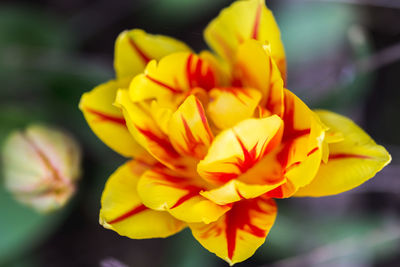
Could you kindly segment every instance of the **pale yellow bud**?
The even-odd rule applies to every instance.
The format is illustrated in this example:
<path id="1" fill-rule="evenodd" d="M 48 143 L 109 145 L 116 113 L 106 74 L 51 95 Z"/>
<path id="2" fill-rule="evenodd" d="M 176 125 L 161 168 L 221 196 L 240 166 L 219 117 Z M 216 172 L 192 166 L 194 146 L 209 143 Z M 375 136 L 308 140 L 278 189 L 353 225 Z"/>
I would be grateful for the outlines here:
<path id="1" fill-rule="evenodd" d="M 31 206 L 40 212 L 47 212 L 60 208 L 68 201 L 75 191 L 76 187 L 76 182 L 80 175 L 80 167 L 81 155 L 79 146 L 73 138 L 67 134 L 59 130 L 41 125 L 30 125 L 24 132 L 18 131 L 11 133 L 6 140 L 3 147 L 3 167 L 5 183 L 6 188 L 13 193 L 17 200 Z"/>

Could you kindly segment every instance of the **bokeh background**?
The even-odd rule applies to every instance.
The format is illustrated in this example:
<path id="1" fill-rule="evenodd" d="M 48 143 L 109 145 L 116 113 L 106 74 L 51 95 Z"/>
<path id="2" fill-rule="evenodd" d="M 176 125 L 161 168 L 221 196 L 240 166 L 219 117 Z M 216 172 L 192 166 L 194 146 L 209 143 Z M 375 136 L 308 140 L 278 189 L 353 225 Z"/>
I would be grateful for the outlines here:
<path id="1" fill-rule="evenodd" d="M 40 215 L 16 202 L 9 193 L 0 186 L 0 266 L 92 266 L 113 267 L 136 266 L 213 267 L 228 265 L 198 245 L 187 230 L 167 239 L 131 240 L 101 227 L 98 223 L 99 201 L 106 179 L 124 160 L 98 140 L 88 127 L 78 107 L 80 95 L 114 76 L 112 65 L 114 40 L 122 30 L 140 27 L 151 33 L 167 34 L 185 41 L 197 51 L 206 48 L 201 32 L 209 21 L 231 2 L 226 0 L 117 0 L 113 1 L 43 0 L 34 1 L 2 0 L 0 5 L 0 143 L 11 130 L 23 127 L 32 122 L 43 122 L 63 128 L 72 133 L 81 144 L 84 156 L 82 177 L 77 194 L 65 208 L 50 215 Z M 358 189 L 336 196 L 314 199 L 291 199 L 278 201 L 279 211 L 278 218 L 265 244 L 247 261 L 235 266 L 272 266 L 277 267 L 302 266 L 400 266 L 400 119 L 400 2 L 396 0 L 270 0 L 266 2 L 273 11 L 280 26 L 288 60 L 288 87 L 313 108 L 328 108 L 350 117 L 360 125 L 379 143 L 385 145 L 394 158 L 391 165 Z"/>

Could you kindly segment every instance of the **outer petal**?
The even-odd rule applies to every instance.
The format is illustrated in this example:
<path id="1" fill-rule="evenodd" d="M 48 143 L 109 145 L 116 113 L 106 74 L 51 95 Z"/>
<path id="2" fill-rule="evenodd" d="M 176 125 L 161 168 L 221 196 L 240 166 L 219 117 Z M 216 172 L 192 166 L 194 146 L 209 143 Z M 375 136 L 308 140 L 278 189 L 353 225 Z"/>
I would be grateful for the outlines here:
<path id="1" fill-rule="evenodd" d="M 210 103 L 208 104 L 207 113 L 217 127 L 221 129 L 224 129 L 232 127 L 239 122 L 245 119 L 251 118 L 253 115 L 261 98 L 261 95 L 259 91 L 253 89 L 231 88 L 215 88 L 210 91 Z"/>
<path id="2" fill-rule="evenodd" d="M 241 122 L 234 127 L 220 133 L 215 139 L 210 147 L 207 155 L 198 165 L 197 169 L 200 175 L 206 180 L 215 184 L 223 184 L 235 178 L 251 169 L 259 160 L 279 144 L 282 134 L 282 120 L 275 115 L 270 117 L 261 119 L 248 119 Z"/>
<path id="3" fill-rule="evenodd" d="M 138 191 L 141 198 L 146 206 L 156 210 L 166 210 L 175 217 L 186 222 L 200 222 L 209 223 L 215 221 L 227 211 L 231 208 L 228 205 L 220 206 L 200 195 L 199 192 L 204 188 L 200 178 L 196 179 L 181 176 L 165 169 L 154 169 L 144 173 L 141 178 L 138 185 Z"/>
<path id="4" fill-rule="evenodd" d="M 258 40 L 263 44 L 270 44 L 272 55 L 276 62 L 283 76 L 286 76 L 286 68 L 284 48 L 280 38 L 280 32 L 271 11 L 265 7 L 264 0 L 251 0 L 247 1 L 238 1 L 234 3 L 229 7 L 221 11 L 218 17 L 213 20 L 207 27 L 204 33 L 207 42 L 211 48 L 228 61 L 232 61 L 239 44 L 249 39 L 254 39 Z"/>
<path id="5" fill-rule="evenodd" d="M 289 91 L 285 89 L 285 112 L 283 118 L 285 126 L 284 132 L 282 140 L 282 144 L 276 158 L 283 168 L 283 173 L 288 182 L 276 189 L 268 193 L 268 196 L 276 198 L 284 198 L 289 197 L 295 193 L 299 188 L 308 184 L 315 177 L 321 162 L 323 141 L 325 133 L 325 126 L 321 123 L 319 119 L 299 98 Z"/>
<path id="6" fill-rule="evenodd" d="M 271 56 L 270 47 L 264 47 L 258 42 L 254 40 L 248 40 L 239 46 L 234 64 L 234 81 L 244 87 L 257 88 L 262 94 L 262 99 L 260 105 L 264 107 L 274 114 L 282 116 L 283 112 L 283 105 L 284 83 L 280 72 Z"/>
<path id="7" fill-rule="evenodd" d="M 329 144 L 329 161 L 325 164 L 321 164 L 320 168 L 314 180 L 308 185 L 300 189 L 295 196 L 321 196 L 337 194 L 354 188 L 368 180 L 374 176 L 379 171 L 391 161 L 391 157 L 384 147 L 378 145 L 359 127 L 349 119 L 340 115 L 327 111 L 316 111 L 323 123 L 330 127 L 330 131 L 342 133 L 343 140 Z"/>
<path id="8" fill-rule="evenodd" d="M 124 118 L 120 109 L 112 105 L 115 99 L 116 93 L 122 83 L 115 81 L 109 81 L 109 82 L 99 85 L 91 91 L 83 94 L 79 106 L 83 113 L 90 127 L 97 136 L 106 144 L 111 148 L 122 155 L 128 157 L 141 155 L 146 151 L 141 148 L 128 131 Z"/>
<path id="9" fill-rule="evenodd" d="M 202 159 L 207 152 L 209 146 L 213 139 L 213 135 L 208 124 L 203 107 L 199 100 L 191 94 L 183 103 L 175 113 L 173 114 L 169 124 L 169 137 L 176 150 L 183 154 L 191 156 L 198 159 Z"/>
<path id="10" fill-rule="evenodd" d="M 190 51 L 190 48 L 183 43 L 170 37 L 159 35 L 148 34 L 142 30 L 138 29 L 127 31 L 125 31 L 120 34 L 116 40 L 115 49 L 114 67 L 115 69 L 117 78 L 120 79 L 126 77 L 132 77 L 142 72 L 149 61 L 153 59 L 159 60 L 163 57 L 174 52 L 185 51 Z"/>
<path id="11" fill-rule="evenodd" d="M 271 199 L 256 198 L 251 200 L 243 200 L 234 204 L 231 210 L 217 221 L 209 224 L 188 224 L 195 238 L 207 249 L 226 261 L 231 265 L 243 261 L 252 256 L 258 247 L 262 245 L 275 220 L 277 212 L 277 208 L 274 201 Z"/>
<path id="12" fill-rule="evenodd" d="M 169 55 L 160 60 L 158 65 L 156 61 L 151 61 L 147 66 L 143 74 L 137 75 L 132 81 L 130 85 L 130 94 L 132 101 L 136 102 L 151 99 L 157 99 L 161 105 L 171 105 L 175 107 L 182 102 L 185 97 L 190 94 L 190 90 L 199 87 L 208 90 L 214 87 L 216 82 L 213 71 L 208 63 L 200 58 L 196 55 L 182 52 Z"/>
<path id="13" fill-rule="evenodd" d="M 141 163 L 134 161 L 130 161 L 119 168 L 115 172 L 108 180 L 101 199 L 100 223 L 106 228 L 111 229 L 124 236 L 137 239 L 162 237 L 166 237 L 176 233 L 185 227 L 184 223 L 176 219 L 166 212 L 151 210 L 144 206 L 141 201 L 136 190 L 139 175 L 142 169 Z"/>

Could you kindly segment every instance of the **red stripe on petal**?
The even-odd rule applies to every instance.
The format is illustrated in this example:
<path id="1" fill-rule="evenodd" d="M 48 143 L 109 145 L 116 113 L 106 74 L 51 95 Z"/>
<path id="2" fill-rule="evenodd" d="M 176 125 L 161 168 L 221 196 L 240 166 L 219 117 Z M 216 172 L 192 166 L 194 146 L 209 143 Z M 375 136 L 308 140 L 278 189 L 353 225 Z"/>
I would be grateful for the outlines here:
<path id="1" fill-rule="evenodd" d="M 189 150 L 197 145 L 197 141 L 192 132 L 186 120 L 183 115 L 181 115 L 181 119 L 184 127 L 185 133 L 184 139 L 188 146 Z"/>
<path id="2" fill-rule="evenodd" d="M 254 225 L 251 220 L 250 211 L 255 211 L 259 212 L 264 213 L 265 211 L 261 209 L 257 201 L 262 201 L 258 199 L 256 200 L 243 200 L 234 204 L 231 210 L 227 212 L 225 220 L 226 226 L 226 230 L 225 230 L 227 241 L 227 245 L 228 255 L 229 259 L 233 260 L 234 252 L 236 247 L 237 231 L 240 230 L 245 231 L 257 237 L 263 238 L 267 235 L 266 231 Z"/>
<path id="3" fill-rule="evenodd" d="M 181 130 L 182 139 L 178 143 L 174 143 L 175 147 L 177 147 L 179 152 L 183 152 L 183 153 L 196 158 L 201 159 L 206 155 L 207 149 L 213 138 L 212 133 L 208 125 L 203 108 L 201 104 L 198 99 L 194 97 L 196 105 L 194 110 L 195 114 L 195 118 L 188 122 L 185 117 L 181 113 L 180 120 L 181 121 L 180 125 L 183 126 L 183 131 Z M 199 121 L 201 124 L 197 125 Z"/>
<path id="4" fill-rule="evenodd" d="M 241 148 L 242 152 L 243 158 L 236 156 L 235 158 L 236 162 L 226 162 L 226 164 L 231 164 L 238 168 L 239 172 L 242 174 L 246 172 L 256 164 L 270 149 L 266 146 L 268 139 L 265 139 L 258 155 L 257 152 L 257 148 L 259 143 L 257 142 L 251 149 L 247 149 L 242 141 L 239 136 L 235 132 L 235 136 Z M 223 183 L 225 183 L 239 176 L 240 175 L 235 173 L 215 172 L 207 172 L 208 175 L 210 175 L 210 179 Z"/>
<path id="5" fill-rule="evenodd" d="M 213 137 L 213 135 L 208 123 L 204 110 L 204 107 L 203 109 L 202 105 L 198 99 L 196 97 L 196 106 L 203 125 L 207 132 L 208 133 L 210 142 L 212 141 Z"/>
<path id="6" fill-rule="evenodd" d="M 134 50 L 140 57 L 144 62 L 146 65 L 151 59 L 151 58 L 147 56 L 135 42 L 130 38 L 128 38 L 130 46 L 134 49 Z"/>
<path id="7" fill-rule="evenodd" d="M 289 160 L 289 155 L 291 147 L 293 144 L 294 140 L 291 140 L 283 145 L 283 149 L 277 154 L 277 159 L 280 164 L 283 168 L 286 168 Z"/>
<path id="8" fill-rule="evenodd" d="M 284 138 L 283 142 L 290 140 L 299 138 L 306 135 L 310 134 L 310 129 L 306 129 L 302 130 L 291 129 L 285 136 L 284 134 Z"/>
<path id="9" fill-rule="evenodd" d="M 363 159 L 371 159 L 372 157 L 364 155 L 355 154 L 343 153 L 340 153 L 336 154 L 330 154 L 329 156 L 329 160 L 338 159 L 354 158 Z"/>
<path id="10" fill-rule="evenodd" d="M 204 61 L 197 57 L 192 54 L 190 54 L 187 60 L 186 67 L 186 73 L 190 89 L 191 88 L 199 87 L 206 90 L 210 90 L 215 87 L 215 79 L 214 74 L 211 70 L 208 65 L 203 65 Z"/>
<path id="11" fill-rule="evenodd" d="M 65 178 L 62 174 L 56 164 L 54 164 L 49 156 L 44 152 L 40 146 L 38 146 L 34 139 L 30 138 L 28 135 L 24 135 L 24 138 L 29 144 L 33 149 L 38 156 L 38 157 L 52 174 L 51 178 L 52 176 L 56 180 L 57 180 L 61 181 L 66 184 L 70 184 L 70 181 Z"/>
<path id="12" fill-rule="evenodd" d="M 148 172 L 144 175 L 153 179 L 155 184 L 172 188 L 180 189 L 188 192 L 181 197 L 177 201 L 170 209 L 176 208 L 191 198 L 199 195 L 199 192 L 206 189 L 201 187 L 192 185 L 190 179 L 186 177 L 180 176 L 178 174 L 168 173 L 168 170 L 164 169 L 158 169 L 156 168 Z"/>
<path id="13" fill-rule="evenodd" d="M 291 165 L 285 168 L 284 173 L 285 173 L 291 169 L 301 164 L 301 163 L 302 162 L 298 161 L 291 164 Z"/>
<path id="14" fill-rule="evenodd" d="M 309 156 L 316 152 L 317 150 L 318 152 L 319 147 L 316 147 L 314 148 L 310 151 L 308 152 L 307 156 Z"/>
<path id="15" fill-rule="evenodd" d="M 153 176 L 150 174 L 146 174 L 150 177 L 157 178 L 159 181 L 160 175 L 162 179 L 170 183 L 175 184 L 177 185 L 182 184 L 188 180 L 184 177 L 179 176 L 170 174 L 165 171 L 168 171 L 163 169 L 163 168 L 156 168 L 151 171 L 151 173 L 153 173 L 157 175 Z"/>
<path id="16" fill-rule="evenodd" d="M 146 74 L 145 77 L 154 83 L 172 92 L 173 93 L 180 93 L 183 91 L 178 89 L 177 89 L 171 86 L 156 79 Z"/>
<path id="17" fill-rule="evenodd" d="M 110 224 L 114 224 L 126 219 L 139 213 L 143 211 L 148 209 L 147 207 L 142 204 L 143 205 L 138 206 L 127 212 L 116 218 L 109 222 L 107 223 Z"/>
<path id="18" fill-rule="evenodd" d="M 98 117 L 99 121 L 106 121 L 114 123 L 124 125 L 122 126 L 126 126 L 126 122 L 124 118 L 123 117 L 119 117 L 107 114 L 100 111 L 98 111 L 94 109 L 86 107 L 82 108 L 89 113 L 90 113 Z"/>
<path id="19" fill-rule="evenodd" d="M 178 200 L 171 208 L 172 209 L 177 207 L 184 203 L 186 201 L 198 195 L 199 195 L 200 189 L 196 188 L 194 189 L 196 190 L 191 190 L 186 194 L 180 198 Z"/>
<path id="20" fill-rule="evenodd" d="M 216 31 L 212 31 L 211 35 L 215 40 L 221 47 L 223 51 L 223 52 L 227 58 L 233 58 L 233 52 L 231 47 L 225 42 L 224 38 L 221 37 Z"/>
<path id="21" fill-rule="evenodd" d="M 284 125 L 284 133 L 282 141 L 283 142 L 289 141 L 297 138 L 301 137 L 310 133 L 310 129 L 296 129 L 294 126 L 294 99 L 292 98 L 286 98 L 286 101 L 290 101 L 289 103 L 287 102 L 283 117 Z"/>
<path id="22" fill-rule="evenodd" d="M 310 134 L 311 129 L 296 129 L 294 126 L 294 100 L 291 98 L 286 98 L 286 107 L 283 115 L 284 127 L 284 131 L 282 139 L 283 149 L 278 153 L 277 158 L 281 165 L 285 168 L 287 167 L 292 145 L 293 145 L 296 139 L 304 136 Z"/>
<path id="23" fill-rule="evenodd" d="M 180 157 L 180 156 L 172 146 L 169 140 L 162 138 L 154 134 L 151 130 L 141 128 L 137 126 L 136 127 L 140 133 L 144 135 L 146 138 L 155 143 L 164 150 L 164 152 L 170 156 L 171 157 L 176 158 Z"/>
<path id="24" fill-rule="evenodd" d="M 237 140 L 242 150 L 243 154 L 243 159 L 239 158 L 237 158 L 237 162 L 233 163 L 242 173 L 244 173 L 252 167 L 253 167 L 255 163 L 259 160 L 259 156 L 257 156 L 257 148 L 258 142 L 249 150 L 247 149 L 240 138 L 235 134 Z"/>
<path id="25" fill-rule="evenodd" d="M 209 176 L 209 179 L 213 180 L 217 182 L 224 183 L 228 182 L 233 179 L 239 176 L 235 173 L 216 172 L 207 172 L 207 176 Z"/>
<path id="26" fill-rule="evenodd" d="M 193 54 L 190 54 L 188 58 L 187 57 L 186 69 L 186 73 L 190 89 L 191 88 L 195 87 L 194 86 L 194 82 L 191 72 L 193 58 Z"/>
<path id="27" fill-rule="evenodd" d="M 240 198 L 241 199 L 245 199 L 245 198 L 240 192 L 236 186 L 235 189 L 235 190 L 237 194 Z"/>
<path id="28" fill-rule="evenodd" d="M 202 152 L 201 149 L 202 145 L 204 148 L 204 144 L 200 141 L 196 140 L 185 118 L 181 114 L 181 119 L 183 124 L 185 133 L 184 132 L 183 138 L 186 145 L 186 148 L 180 148 L 184 151 L 190 155 L 199 158 L 203 158 L 206 152 L 207 151 Z"/>
<path id="29" fill-rule="evenodd" d="M 253 27 L 252 36 L 253 39 L 257 39 L 258 37 L 259 28 L 261 17 L 262 8 L 262 4 L 259 4 L 257 8 L 256 15 L 255 14 L 255 19 Z"/>

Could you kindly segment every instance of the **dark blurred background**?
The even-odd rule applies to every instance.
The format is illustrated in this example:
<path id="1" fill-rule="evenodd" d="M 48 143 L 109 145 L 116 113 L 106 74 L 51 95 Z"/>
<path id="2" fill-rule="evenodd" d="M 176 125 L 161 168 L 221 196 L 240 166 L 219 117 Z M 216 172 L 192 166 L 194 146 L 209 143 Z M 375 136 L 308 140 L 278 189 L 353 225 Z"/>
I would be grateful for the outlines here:
<path id="1" fill-rule="evenodd" d="M 215 267 L 228 265 L 197 244 L 188 230 L 167 239 L 131 240 L 101 227 L 98 222 L 100 196 L 106 179 L 124 160 L 98 140 L 90 130 L 78 108 L 81 94 L 114 77 L 112 66 L 114 41 L 118 34 L 125 29 L 142 28 L 149 32 L 170 35 L 186 42 L 197 51 L 205 49 L 202 32 L 209 21 L 231 2 L 226 0 L 147 0 L 115 1 L 41 0 L 35 1 L 1 0 L 0 8 L 0 143 L 10 131 L 33 122 L 44 122 L 64 128 L 75 135 L 82 147 L 84 156 L 83 173 L 78 192 L 64 209 L 49 215 L 40 215 L 18 203 L 1 186 L 0 191 L 0 266 L 91 266 L 114 267 L 134 266 Z M 273 11 L 280 26 L 288 60 L 288 87 L 313 108 L 327 108 L 349 116 L 365 129 L 379 143 L 385 145 L 393 157 L 393 162 L 373 179 L 357 189 L 337 196 L 314 199 L 291 199 L 278 201 L 279 211 L 278 218 L 266 242 L 251 259 L 235 266 L 272 266 L 277 267 L 300 266 L 400 266 L 400 163 L 400 0 L 271 0 L 266 3 Z"/>

